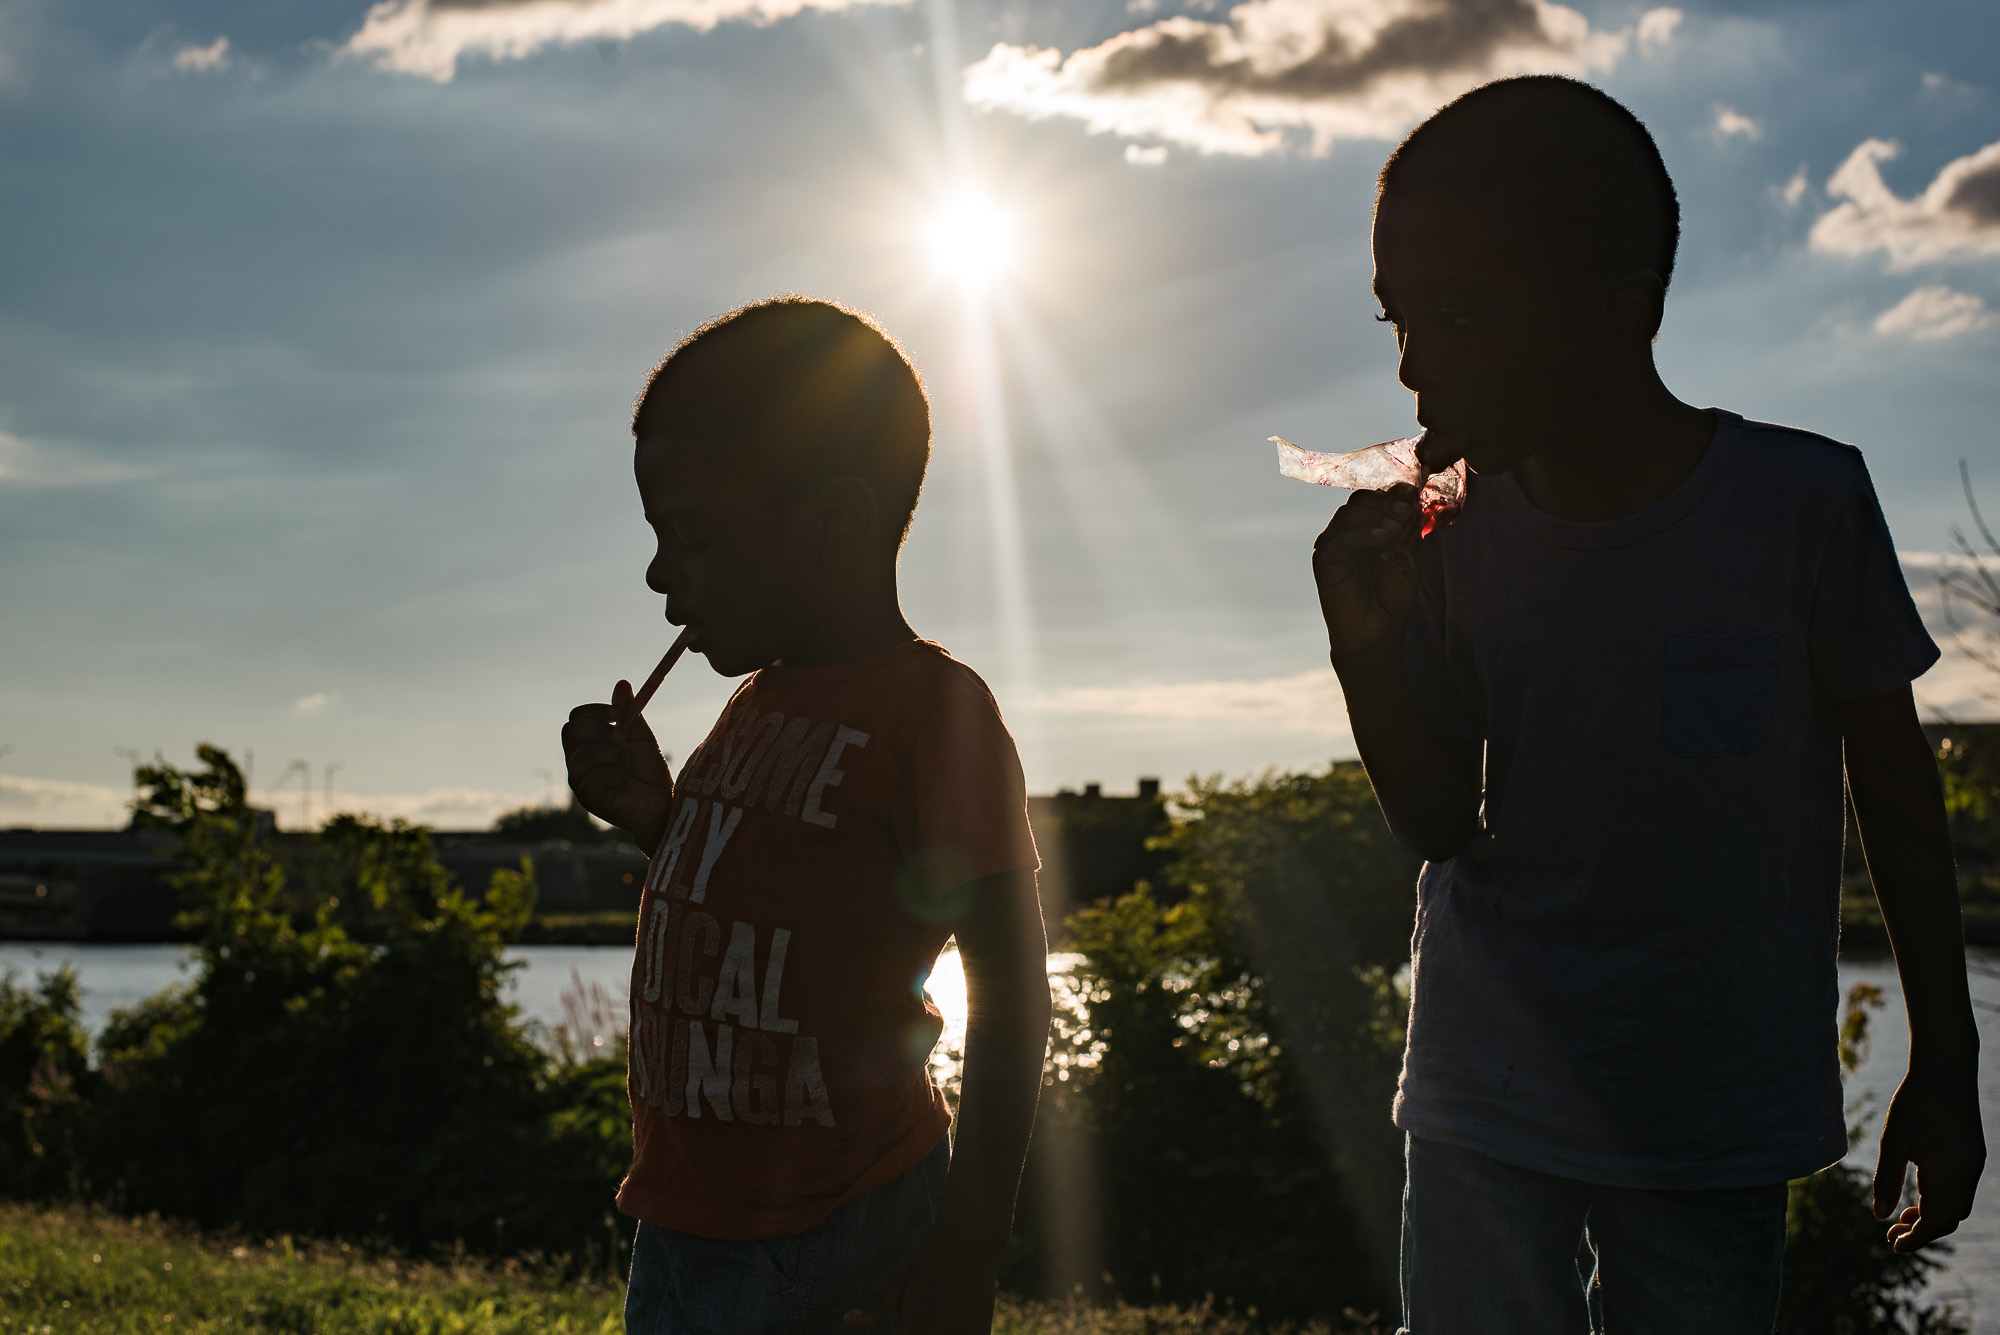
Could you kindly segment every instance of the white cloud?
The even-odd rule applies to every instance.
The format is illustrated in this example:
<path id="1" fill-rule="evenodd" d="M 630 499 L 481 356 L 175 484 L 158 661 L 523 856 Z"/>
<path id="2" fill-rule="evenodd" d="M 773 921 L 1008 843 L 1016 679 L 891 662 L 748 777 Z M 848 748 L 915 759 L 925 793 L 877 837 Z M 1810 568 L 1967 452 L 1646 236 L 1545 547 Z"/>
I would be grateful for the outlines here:
<path id="1" fill-rule="evenodd" d="M 1826 190 L 1844 201 L 1818 219 L 1810 232 L 1810 246 L 1826 253 L 1860 255 L 1882 250 L 1892 271 L 1905 271 L 1918 264 L 1943 260 L 2000 255 L 2000 141 L 1948 163 L 1922 193 L 1908 200 L 1894 194 L 1881 177 L 1879 164 L 1900 154 L 1900 144 L 1871 138 L 1857 147 L 1831 177 Z"/>
<path id="2" fill-rule="evenodd" d="M 61 827 L 117 827 L 128 823 L 132 788 L 0 774 L 0 826 Z M 533 799 L 517 793 L 468 787 L 439 787 L 416 793 L 334 794 L 333 811 L 403 819 L 440 828 L 485 828 L 502 812 L 532 803 Z M 277 812 L 281 828 L 295 828 L 301 812 L 301 794 L 296 786 L 251 793 L 254 806 Z M 310 815 L 315 825 L 331 814 L 325 809 L 323 792 L 313 792 Z"/>
<path id="3" fill-rule="evenodd" d="M 1879 335 L 1905 337 L 1915 341 L 1937 341 L 1979 331 L 1993 325 L 1995 317 L 1980 297 L 1956 291 L 1943 285 L 1930 285 L 1918 288 L 1876 318 L 1872 327 Z"/>
<path id="4" fill-rule="evenodd" d="M 1970 564 L 1964 556 L 1951 552 L 1901 551 L 1898 556 L 1918 610 L 1942 652 L 1941 660 L 1913 685 L 1918 706 L 1927 717 L 1965 722 L 2000 719 L 2000 623 L 1969 610 L 1957 599 L 1948 611 L 1941 586 L 1942 577 L 1953 571 L 1965 572 Z M 1990 570 L 2000 564 L 1988 559 L 1985 563 Z"/>
<path id="5" fill-rule="evenodd" d="M 1642 51 L 1650 52 L 1670 44 L 1684 18 L 1683 12 L 1675 8 L 1662 7 L 1649 10 L 1642 15 L 1637 25 L 1636 36 L 1638 44 Z"/>
<path id="6" fill-rule="evenodd" d="M 1164 145 L 1142 147 L 1136 144 L 1128 144 L 1124 151 L 1124 160 L 1129 164 L 1143 166 L 1156 166 L 1165 164 L 1168 157 L 1168 148 Z"/>
<path id="7" fill-rule="evenodd" d="M 87 485 L 129 481 L 146 475 L 146 469 L 84 458 L 75 451 L 46 446 L 0 431 L 0 488 L 53 487 Z"/>
<path id="8" fill-rule="evenodd" d="M 1329 668 L 1275 678 L 1077 687 L 1045 692 L 1036 699 L 1036 707 L 1045 713 L 1182 726 L 1220 725 L 1235 728 L 1262 728 L 1293 733 L 1346 736 L 1349 732 L 1343 697 L 1335 673 Z"/>
<path id="9" fill-rule="evenodd" d="M 387 818 L 399 817 L 417 823 L 445 829 L 476 829 L 490 826 L 500 813 L 533 803 L 538 800 L 515 793 L 469 787 L 439 787 L 413 794 L 358 794 L 336 793 L 333 804 L 335 813 L 364 814 Z M 280 792 L 258 802 L 273 807 L 281 813 L 298 810 L 298 794 Z M 314 808 L 316 821 L 327 816 L 316 800 Z"/>
<path id="10" fill-rule="evenodd" d="M 218 37 L 206 47 L 189 45 L 180 49 L 173 58 L 174 68 L 185 73 L 217 73 L 227 70 L 230 64 L 229 41 L 225 34 Z"/>
<path id="11" fill-rule="evenodd" d="M 1741 137 L 1754 141 L 1761 138 L 1762 130 L 1757 121 L 1729 107 L 1718 104 L 1714 109 L 1714 129 L 1719 138 Z"/>
<path id="12" fill-rule="evenodd" d="M 1609 69 L 1628 52 L 1634 32 L 1593 32 L 1583 14 L 1548 0 L 1252 0 L 1231 10 L 1225 23 L 1175 15 L 1065 55 L 1054 49 L 998 44 L 963 73 L 963 94 L 969 104 L 1037 119 L 1059 116 L 1083 121 L 1089 132 L 1166 140 L 1204 152 L 1255 156 L 1278 152 L 1301 132 L 1316 155 L 1342 139 L 1392 139 L 1447 100 L 1491 78 L 1531 72 L 1582 74 Z M 1656 19 L 1654 10 L 1640 25 L 1670 36 L 1675 20 Z"/>
<path id="13" fill-rule="evenodd" d="M 1802 165 L 1777 193 L 1787 208 L 1796 208 L 1809 188 L 1809 182 L 1806 168 Z"/>
<path id="14" fill-rule="evenodd" d="M 0 774 L 0 826 L 121 826 L 126 823 L 129 791 L 102 785 Z"/>
<path id="15" fill-rule="evenodd" d="M 294 711 L 303 713 L 317 711 L 332 703 L 338 697 L 332 692 L 315 692 L 297 699 L 292 706 Z"/>
<path id="16" fill-rule="evenodd" d="M 370 7 L 363 24 L 341 49 L 344 53 L 368 59 L 384 69 L 449 82 L 462 56 L 481 55 L 494 60 L 522 59 L 547 46 L 597 40 L 621 40 L 673 23 L 704 32 L 725 21 L 774 22 L 808 9 L 839 10 L 866 4 L 906 4 L 910 0 L 384 0 Z"/>

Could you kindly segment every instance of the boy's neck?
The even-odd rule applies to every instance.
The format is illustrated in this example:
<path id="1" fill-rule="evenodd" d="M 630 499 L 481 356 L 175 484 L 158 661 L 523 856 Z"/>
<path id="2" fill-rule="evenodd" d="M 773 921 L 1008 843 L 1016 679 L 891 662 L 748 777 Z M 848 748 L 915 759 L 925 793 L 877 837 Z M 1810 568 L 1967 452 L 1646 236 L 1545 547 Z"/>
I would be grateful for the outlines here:
<path id="1" fill-rule="evenodd" d="M 861 661 L 919 639 L 901 611 L 892 573 L 885 589 L 855 590 L 846 599 L 830 596 L 819 604 L 823 613 L 791 639 L 776 666 L 797 667 L 826 667 Z"/>
<path id="2" fill-rule="evenodd" d="M 1647 362 L 1646 373 L 1625 386 L 1610 386 L 1549 432 L 1544 444 L 1512 471 L 1526 498 L 1553 518 L 1574 522 L 1608 522 L 1641 512 L 1667 497 L 1692 473 L 1706 453 L 1715 429 L 1714 414 L 1678 401 Z"/>

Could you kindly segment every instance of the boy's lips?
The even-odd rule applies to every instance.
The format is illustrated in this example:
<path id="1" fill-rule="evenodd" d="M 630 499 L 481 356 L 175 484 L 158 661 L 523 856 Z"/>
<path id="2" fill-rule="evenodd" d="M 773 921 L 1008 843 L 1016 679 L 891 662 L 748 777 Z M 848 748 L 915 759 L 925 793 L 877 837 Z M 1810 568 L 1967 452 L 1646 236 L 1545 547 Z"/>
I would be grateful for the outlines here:
<path id="1" fill-rule="evenodd" d="M 1436 473 L 1465 457 L 1471 434 L 1467 428 L 1455 426 L 1426 426 L 1418 450 L 1419 460 L 1427 470 Z"/>

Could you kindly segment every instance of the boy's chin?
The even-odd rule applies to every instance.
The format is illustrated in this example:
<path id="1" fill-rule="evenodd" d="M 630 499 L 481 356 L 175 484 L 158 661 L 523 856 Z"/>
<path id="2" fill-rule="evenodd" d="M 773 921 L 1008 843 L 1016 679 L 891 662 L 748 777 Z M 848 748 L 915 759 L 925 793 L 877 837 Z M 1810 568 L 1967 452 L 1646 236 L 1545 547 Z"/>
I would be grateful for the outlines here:
<path id="1" fill-rule="evenodd" d="M 770 665 L 769 659 L 759 660 L 754 656 L 731 651 L 725 647 L 713 646 L 704 646 L 694 650 L 705 658 L 713 672 L 726 678 L 738 678 Z"/>

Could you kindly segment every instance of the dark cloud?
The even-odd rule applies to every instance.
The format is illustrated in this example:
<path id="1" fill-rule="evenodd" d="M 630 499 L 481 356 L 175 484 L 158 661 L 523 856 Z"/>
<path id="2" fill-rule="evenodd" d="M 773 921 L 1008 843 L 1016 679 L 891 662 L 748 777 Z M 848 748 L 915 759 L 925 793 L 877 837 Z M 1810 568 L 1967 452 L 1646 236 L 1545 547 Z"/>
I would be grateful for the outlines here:
<path id="1" fill-rule="evenodd" d="M 1350 96 L 1386 76 L 1464 70 L 1483 71 L 1500 50 L 1545 48 L 1565 59 L 1574 53 L 1544 30 L 1541 9 L 1531 0 L 1460 0 L 1434 9 L 1394 16 L 1362 41 L 1329 22 L 1313 35 L 1317 48 L 1297 62 L 1272 67 L 1226 37 L 1234 35 L 1220 25 L 1184 22 L 1172 28 L 1163 23 L 1152 30 L 1153 40 L 1133 41 L 1112 50 L 1096 75 L 1094 87 L 1100 91 L 1137 89 L 1160 83 L 1193 83 L 1221 92 L 1239 91 L 1306 100 Z"/>
<path id="2" fill-rule="evenodd" d="M 1306 131 L 1316 152 L 1343 138 L 1390 138 L 1450 97 L 1488 78 L 1526 72 L 1586 73 L 1615 65 L 1634 44 L 1657 45 L 1671 39 L 1680 11 L 1662 8 L 1648 12 L 1632 32 L 1594 32 L 1582 14 L 1546 0 L 1253 0 L 1232 10 L 1226 23 L 1175 16 L 1071 53 L 1001 44 L 966 72 L 965 95 L 973 104 L 1037 118 L 1058 115 L 1084 120 L 1092 130 L 1171 140 L 1203 151 L 1259 155 L 1282 147 L 1288 130 Z"/>

